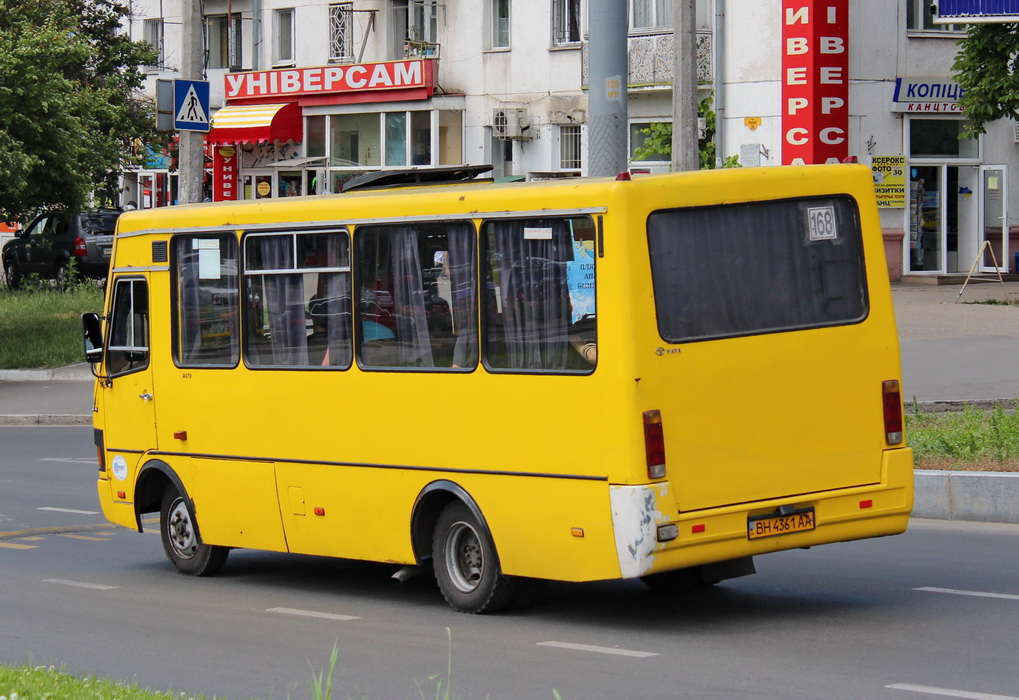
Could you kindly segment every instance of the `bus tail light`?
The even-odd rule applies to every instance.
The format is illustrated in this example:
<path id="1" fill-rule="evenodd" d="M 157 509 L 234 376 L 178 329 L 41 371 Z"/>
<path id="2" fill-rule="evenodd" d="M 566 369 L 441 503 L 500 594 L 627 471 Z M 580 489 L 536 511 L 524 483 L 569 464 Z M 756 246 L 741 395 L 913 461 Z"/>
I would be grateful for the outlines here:
<path id="1" fill-rule="evenodd" d="M 887 445 L 898 445 L 903 443 L 903 416 L 900 386 L 898 380 L 888 380 L 883 382 L 883 402 L 884 422 Z"/>
<path id="2" fill-rule="evenodd" d="M 87 256 L 87 249 L 85 240 L 79 235 L 74 241 L 73 254 L 76 256 Z"/>
<path id="3" fill-rule="evenodd" d="M 649 479 L 657 479 L 664 478 L 666 474 L 664 434 L 660 410 L 652 410 L 643 412 L 643 417 L 647 473 Z"/>

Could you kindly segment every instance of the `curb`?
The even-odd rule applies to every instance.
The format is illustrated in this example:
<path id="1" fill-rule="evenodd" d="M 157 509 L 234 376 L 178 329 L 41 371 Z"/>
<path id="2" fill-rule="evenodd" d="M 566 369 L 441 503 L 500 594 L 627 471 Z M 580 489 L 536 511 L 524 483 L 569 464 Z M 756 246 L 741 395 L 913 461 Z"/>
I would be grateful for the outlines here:
<path id="1" fill-rule="evenodd" d="M 916 470 L 914 474 L 915 498 L 912 517 L 936 519 L 1019 524 L 1019 473 L 1005 472 L 963 472 L 940 470 Z"/>
<path id="2" fill-rule="evenodd" d="M 92 415 L 56 415 L 12 414 L 0 415 L 0 426 L 65 426 L 92 425 Z"/>
<path id="3" fill-rule="evenodd" d="M 0 382 L 5 381 L 17 382 L 32 381 L 94 381 L 90 366 L 86 363 L 81 363 L 63 367 L 48 369 L 0 369 Z"/>

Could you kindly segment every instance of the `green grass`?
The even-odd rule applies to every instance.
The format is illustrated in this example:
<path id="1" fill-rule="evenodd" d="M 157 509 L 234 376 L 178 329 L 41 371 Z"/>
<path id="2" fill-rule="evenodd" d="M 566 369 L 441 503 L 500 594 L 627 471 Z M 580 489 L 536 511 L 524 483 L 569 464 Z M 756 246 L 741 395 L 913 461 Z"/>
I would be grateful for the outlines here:
<path id="1" fill-rule="evenodd" d="M 962 411 L 936 413 L 917 410 L 906 415 L 906 429 L 907 443 L 913 448 L 916 467 L 922 469 L 941 469 L 979 471 L 1019 471 L 1019 411 L 1019 399 L 1010 412 L 1000 407 L 985 411 L 968 404 Z"/>
<path id="2" fill-rule="evenodd" d="M 0 288 L 0 354 L 0 369 L 26 369 L 59 367 L 84 361 L 80 314 L 89 311 L 102 312 L 102 291 L 94 284 L 78 284 L 61 291 L 42 284 L 26 285 L 24 289 L 15 291 Z"/>
<path id="3" fill-rule="evenodd" d="M 125 684 L 99 678 L 78 678 L 54 667 L 0 666 L 0 700 L 75 700 L 116 698 L 120 700 L 197 700 L 205 697 L 183 694 L 152 692 L 134 683 Z"/>

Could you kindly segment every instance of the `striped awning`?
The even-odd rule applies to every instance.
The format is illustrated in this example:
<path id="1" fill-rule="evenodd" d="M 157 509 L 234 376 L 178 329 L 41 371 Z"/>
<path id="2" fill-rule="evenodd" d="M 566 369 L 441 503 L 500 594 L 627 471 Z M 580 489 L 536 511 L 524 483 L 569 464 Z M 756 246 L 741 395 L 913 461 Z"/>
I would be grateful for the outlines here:
<path id="1" fill-rule="evenodd" d="M 297 103 L 278 104 L 250 105 L 230 105 L 222 108 L 212 116 L 211 129 L 206 136 L 206 142 L 221 144 L 233 144 L 254 142 L 291 141 L 299 142 L 303 140 L 302 111 Z"/>

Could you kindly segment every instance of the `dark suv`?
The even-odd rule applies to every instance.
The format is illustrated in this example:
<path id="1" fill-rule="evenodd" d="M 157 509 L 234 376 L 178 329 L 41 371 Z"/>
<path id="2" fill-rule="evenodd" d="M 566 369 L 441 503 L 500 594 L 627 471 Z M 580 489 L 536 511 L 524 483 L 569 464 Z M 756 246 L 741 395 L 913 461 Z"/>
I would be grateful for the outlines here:
<path id="1" fill-rule="evenodd" d="M 70 261 L 74 260 L 77 275 L 84 278 L 104 278 L 108 276 L 114 231 L 120 211 L 112 209 L 97 209 L 75 213 L 52 211 L 40 214 L 12 240 L 5 244 L 1 254 L 7 285 L 16 289 L 25 275 L 36 274 L 42 278 L 54 279 L 61 283 L 65 281 Z"/>

